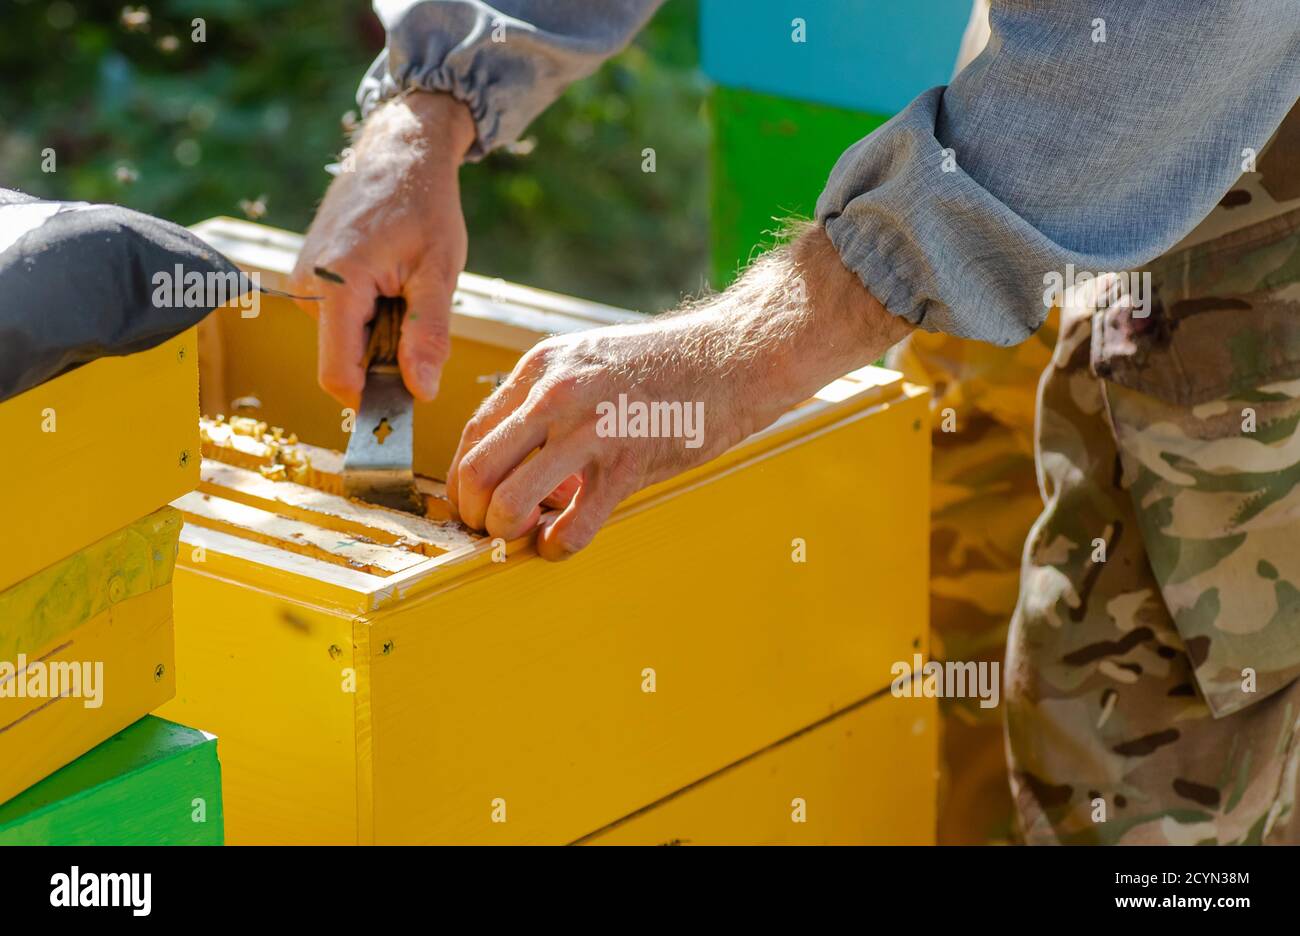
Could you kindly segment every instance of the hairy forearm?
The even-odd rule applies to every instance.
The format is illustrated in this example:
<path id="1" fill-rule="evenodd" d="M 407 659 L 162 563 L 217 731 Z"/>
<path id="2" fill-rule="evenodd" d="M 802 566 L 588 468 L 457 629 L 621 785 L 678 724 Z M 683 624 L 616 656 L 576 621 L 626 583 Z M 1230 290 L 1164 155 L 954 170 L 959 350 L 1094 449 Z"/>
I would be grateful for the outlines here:
<path id="1" fill-rule="evenodd" d="M 888 312 L 864 287 L 857 275 L 846 267 L 821 226 L 809 225 L 788 246 L 769 254 L 770 267 L 756 271 L 756 288 L 775 299 L 750 307 L 766 310 L 766 319 L 779 335 L 763 379 L 787 401 L 798 403 L 846 372 L 870 364 L 910 332 L 913 326 Z M 741 303 L 749 304 L 742 294 Z"/>
<path id="2" fill-rule="evenodd" d="M 396 98 L 381 106 L 368 116 L 361 129 L 356 142 L 357 152 L 378 153 L 397 147 L 423 153 L 433 151 L 459 164 L 474 141 L 475 127 L 468 108 L 449 94 L 417 91 Z"/>
<path id="3" fill-rule="evenodd" d="M 678 347 L 683 355 L 697 360 L 703 372 L 724 373 L 738 390 L 738 412 L 734 414 L 750 432 L 769 424 L 790 408 L 841 375 L 872 362 L 911 331 L 913 326 L 889 313 L 843 263 L 821 226 L 807 224 L 786 244 L 758 259 L 728 290 L 685 308 L 672 324 L 680 330 Z"/>

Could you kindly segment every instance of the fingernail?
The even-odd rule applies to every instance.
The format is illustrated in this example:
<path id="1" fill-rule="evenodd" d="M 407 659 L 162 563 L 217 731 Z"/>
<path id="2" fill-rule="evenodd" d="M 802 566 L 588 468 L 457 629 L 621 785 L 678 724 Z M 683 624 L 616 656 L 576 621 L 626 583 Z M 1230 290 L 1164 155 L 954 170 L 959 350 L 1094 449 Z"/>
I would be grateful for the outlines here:
<path id="1" fill-rule="evenodd" d="M 427 399 L 432 399 L 437 396 L 440 384 L 440 369 L 434 365 L 425 363 L 418 367 L 418 383 Z"/>
<path id="2" fill-rule="evenodd" d="M 320 266 L 315 266 L 312 270 L 317 277 L 339 284 L 345 284 L 344 278 L 340 275 Z"/>

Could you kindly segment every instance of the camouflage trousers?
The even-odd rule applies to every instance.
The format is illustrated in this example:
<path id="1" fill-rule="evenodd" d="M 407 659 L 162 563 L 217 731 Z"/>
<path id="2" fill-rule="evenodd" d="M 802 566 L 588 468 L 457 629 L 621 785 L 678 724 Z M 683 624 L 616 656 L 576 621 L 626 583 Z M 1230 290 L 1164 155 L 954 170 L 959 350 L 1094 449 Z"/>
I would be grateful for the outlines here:
<path id="1" fill-rule="evenodd" d="M 1161 258 L 1151 266 L 1155 300 L 1147 315 L 1135 314 L 1130 297 L 1099 304 L 1097 284 L 1066 296 L 1054 356 L 1039 385 L 1038 478 L 1045 506 L 1025 545 L 1018 603 L 1008 638 L 1005 696 L 1011 789 L 1022 833 L 1028 843 L 1264 843 L 1300 841 L 1300 815 L 1295 808 L 1300 754 L 1300 264 L 1300 212 L 1294 212 Z"/>

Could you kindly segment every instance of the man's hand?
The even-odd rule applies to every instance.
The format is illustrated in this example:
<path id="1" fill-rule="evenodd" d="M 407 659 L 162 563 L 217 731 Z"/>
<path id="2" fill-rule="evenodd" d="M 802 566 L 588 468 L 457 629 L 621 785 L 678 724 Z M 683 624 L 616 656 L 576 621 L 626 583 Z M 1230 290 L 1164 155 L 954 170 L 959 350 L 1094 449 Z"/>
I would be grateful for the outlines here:
<path id="1" fill-rule="evenodd" d="M 321 386 L 346 405 L 357 407 L 365 377 L 363 366 L 367 324 L 374 314 L 376 296 L 403 296 L 408 304 L 397 354 L 405 383 L 416 399 L 434 399 L 449 349 L 450 302 L 467 254 L 467 237 L 460 201 L 458 170 L 476 132 L 468 108 L 448 95 L 416 92 L 382 105 L 368 117 L 354 145 L 351 171 L 341 172 L 331 184 L 306 238 L 291 281 L 295 292 L 325 297 L 321 302 L 302 302 L 304 309 L 318 317 L 318 375 Z"/>
<path id="2" fill-rule="evenodd" d="M 888 313 L 843 265 L 822 229 L 816 226 L 757 262 L 727 291 L 675 314 L 640 323 L 552 337 L 533 347 L 467 425 L 446 479 L 449 498 L 465 524 L 510 541 L 542 523 L 536 546 L 543 558 L 563 559 L 587 545 L 620 501 L 640 489 L 714 458 L 842 374 L 869 363 L 908 332 L 911 326 Z M 703 412 L 702 436 L 695 438 L 612 437 L 600 430 L 602 412 L 616 406 L 621 394 L 630 402 L 673 404 Z M 543 506 L 559 509 L 543 518 Z"/>

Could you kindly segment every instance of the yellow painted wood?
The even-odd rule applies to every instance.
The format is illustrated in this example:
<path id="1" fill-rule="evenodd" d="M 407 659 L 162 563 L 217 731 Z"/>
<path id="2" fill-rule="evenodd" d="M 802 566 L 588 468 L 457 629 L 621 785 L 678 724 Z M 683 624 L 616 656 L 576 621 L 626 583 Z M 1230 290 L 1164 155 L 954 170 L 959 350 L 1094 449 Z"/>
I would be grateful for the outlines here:
<path id="1" fill-rule="evenodd" d="M 316 386 L 315 322 L 289 300 L 264 296 L 258 319 L 240 319 L 238 310 L 222 309 L 214 313 L 224 343 L 224 386 L 230 400 L 255 400 L 260 404 L 237 410 L 278 425 L 291 426 L 304 439 L 321 446 L 346 450 L 348 436 L 344 429 L 345 415 L 339 404 Z M 520 355 L 518 351 L 495 348 L 465 339 L 454 339 L 443 380 L 445 389 L 434 402 L 416 404 L 415 470 L 442 478 L 459 441 L 459 430 L 496 385 L 490 379 L 493 375 L 510 372 Z"/>
<path id="2" fill-rule="evenodd" d="M 565 843 L 650 803 L 887 685 L 891 665 L 926 644 L 925 398 L 915 397 L 745 464 L 670 491 L 617 516 L 586 551 L 558 566 L 524 556 L 370 617 L 375 834 L 377 841 Z M 808 562 L 791 562 L 793 539 L 807 541 Z M 492 801 L 506 800 L 508 822 L 492 822 Z M 643 671 L 654 668 L 658 691 L 642 692 Z M 863 452 L 889 451 L 890 459 L 862 458 Z M 888 499 L 863 494 L 891 489 Z"/>
<path id="3" fill-rule="evenodd" d="M 444 519 L 451 514 L 445 499 L 445 485 L 420 478 L 420 487 L 424 489 L 427 515 L 423 517 L 395 510 L 381 510 L 310 485 L 324 481 L 322 472 L 313 467 L 301 483 L 289 477 L 272 480 L 278 472 L 267 470 L 268 459 L 257 472 L 218 460 L 228 449 L 215 448 L 216 458 L 203 458 L 199 491 L 234 500 L 284 516 L 305 521 L 339 531 L 370 537 L 375 541 L 410 549 L 428 556 L 437 556 L 474 543 L 475 539 L 460 523 Z M 333 490 L 334 484 L 331 478 L 327 487 Z"/>
<path id="4" fill-rule="evenodd" d="M 312 451 L 309 471 L 259 428 L 210 430 L 203 451 L 211 459 L 268 475 L 259 481 L 209 472 L 203 493 L 266 515 L 242 524 L 186 524 L 176 575 L 180 688 L 162 714 L 222 736 L 228 842 L 573 842 L 760 753 L 889 686 L 892 664 L 926 648 L 929 435 L 927 395 L 886 371 L 869 367 L 838 382 L 715 461 L 630 497 L 587 550 L 563 565 L 542 562 L 526 537 L 501 551 L 484 536 L 433 556 L 376 520 L 367 535 L 365 509 L 313 514 L 317 501 L 281 477 L 330 493 L 336 453 Z M 300 311 L 268 301 L 257 320 L 225 320 L 222 381 L 228 394 L 257 396 L 256 418 L 292 429 L 306 445 L 342 447 L 339 411 L 314 390 L 314 326 Z M 441 398 L 449 407 L 418 428 L 417 470 L 438 476 L 469 412 L 491 387 L 477 378 L 508 365 L 553 322 L 576 328 L 584 307 L 552 296 L 527 315 L 479 295 L 459 327 Z M 897 749 L 887 768 L 909 781 L 915 816 L 933 805 L 933 768 L 926 745 L 897 745 L 893 722 L 869 727 L 882 762 L 850 758 L 862 787 L 882 791 L 881 810 L 897 808 L 873 778 Z M 344 533 L 417 556 L 409 568 L 349 567 L 266 533 L 290 520 Z M 263 269 L 287 268 L 296 239 L 277 231 L 251 247 L 244 231 L 241 262 Z M 838 796 L 853 782 L 828 780 L 818 797 Z M 882 835 L 894 825 L 872 811 Z M 653 669 L 655 692 L 642 691 Z"/>
<path id="5" fill-rule="evenodd" d="M 191 492 L 173 502 L 189 522 L 201 527 L 220 530 L 256 541 L 275 545 L 329 562 L 384 577 L 422 563 L 426 558 L 423 554 L 359 539 L 315 524 L 280 516 L 250 505 L 203 492 Z"/>
<path id="6" fill-rule="evenodd" d="M 736 761 L 889 684 L 891 664 L 925 645 L 927 401 L 895 384 L 892 397 L 810 430 L 793 423 L 754 447 L 656 489 L 622 510 L 589 550 L 563 565 L 544 564 L 523 544 L 502 564 L 484 555 L 459 560 L 427 559 L 435 568 L 429 588 L 370 616 L 334 598 L 349 585 L 267 560 L 272 548 L 242 540 L 215 542 L 210 531 L 186 527 L 177 576 L 181 689 L 164 716 L 206 726 L 223 737 L 229 842 L 286 841 L 571 841 Z M 915 479 L 908 496 L 865 498 L 863 492 L 896 486 L 898 478 Z M 791 562 L 794 538 L 806 540 L 809 562 Z M 506 799 L 507 823 L 492 823 L 492 800 Z M 346 666 L 357 671 L 357 693 L 341 692 Z M 657 692 L 640 691 L 646 667 L 656 670 Z M 890 462 L 862 458 L 868 451 L 891 451 Z M 193 542 L 207 537 L 202 562 L 195 562 Z"/>
<path id="7" fill-rule="evenodd" d="M 361 614 L 372 599 L 372 589 L 386 580 L 379 577 L 300 554 L 207 528 L 186 525 L 182 531 L 180 548 L 182 557 L 210 574 L 238 583 L 254 583 L 256 587 L 288 600 L 354 616 Z"/>
<path id="8" fill-rule="evenodd" d="M 450 538 L 454 537 L 457 545 L 471 545 L 471 537 L 445 524 L 396 510 L 380 511 L 342 496 L 330 494 L 296 483 L 272 480 L 262 474 L 204 458 L 201 468 L 200 492 L 224 497 L 286 517 L 303 521 L 353 536 L 361 536 L 386 545 L 396 546 L 428 556 L 438 556 L 448 551 Z"/>
<path id="9" fill-rule="evenodd" d="M 437 401 L 416 404 L 414 469 L 421 474 L 442 479 L 459 440 L 460 430 L 500 377 L 510 371 L 523 352 L 544 335 L 638 319 L 636 313 L 468 274 L 462 274 L 451 313 L 451 350 Z M 242 318 L 239 308 L 219 308 L 205 323 L 206 386 L 204 392 L 206 415 L 235 414 L 235 400 L 246 404 L 236 412 L 292 428 L 305 442 L 343 451 L 348 441 L 340 405 L 316 386 L 316 322 L 290 300 L 263 294 L 257 318 Z M 273 288 L 289 289 L 288 277 L 302 242 L 300 235 L 233 219 L 218 217 L 194 226 L 194 232 Z"/>
<path id="10" fill-rule="evenodd" d="M 199 466 L 196 338 L 192 329 L 152 349 L 127 356 L 98 359 L 0 403 L 0 438 L 5 442 L 0 463 L 0 514 L 7 535 L 0 536 L 0 591 L 160 507 L 197 484 Z"/>
<path id="11" fill-rule="evenodd" d="M 288 299 L 263 295 L 259 316 L 253 319 L 240 318 L 239 309 L 219 308 L 211 317 L 219 330 L 223 347 L 221 379 L 227 398 L 224 410 L 204 415 L 250 415 L 278 426 L 291 427 L 306 442 L 344 451 L 349 437 L 344 429 L 345 415 L 339 403 L 317 386 L 316 322 Z M 434 477 L 444 477 L 459 438 L 459 430 L 495 386 L 487 378 L 512 369 L 521 352 L 497 348 L 464 339 L 453 339 L 452 350 L 443 379 L 443 389 L 436 401 L 416 404 L 414 470 Z M 234 401 L 244 401 L 246 405 L 236 411 Z"/>
<path id="12" fill-rule="evenodd" d="M 354 663 L 353 618 L 288 601 L 256 586 L 211 575 L 206 562 L 196 562 L 184 546 L 176 576 L 177 682 L 175 699 L 157 710 L 162 717 L 203 727 L 221 738 L 222 784 L 228 844 L 357 843 L 358 736 L 364 729 L 358 717 L 357 693 L 345 691 L 349 671 L 358 666 L 358 693 L 366 693 L 364 662 Z"/>
<path id="13" fill-rule="evenodd" d="M 934 775 L 937 768 L 936 705 L 933 699 L 901 699 L 885 694 L 838 714 L 580 840 L 582 844 L 615 845 L 923 845 L 935 843 Z"/>
<path id="14" fill-rule="evenodd" d="M 171 583 L 181 520 L 179 512 L 166 506 L 0 592 L 0 803 L 60 767 L 168 699 L 173 689 Z M 91 664 L 92 682 L 81 689 L 96 704 L 87 708 L 84 698 L 50 698 L 48 682 L 42 696 L 20 696 L 19 683 L 29 684 L 36 670 L 71 664 Z M 103 669 L 94 677 L 96 663 Z"/>
<path id="15" fill-rule="evenodd" d="M 317 561 L 282 539 L 259 537 L 261 548 L 223 549 L 224 554 L 237 560 L 249 558 L 274 577 L 280 593 L 312 603 L 317 601 L 366 613 L 446 584 L 452 577 L 465 577 L 497 559 L 498 545 L 452 521 L 442 482 L 417 476 L 430 522 L 425 531 L 441 554 L 427 562 L 385 577 Z M 244 416 L 221 423 L 201 419 L 204 461 L 215 461 L 295 483 L 278 485 L 278 493 L 269 499 L 259 487 L 237 479 L 231 487 L 219 487 L 211 480 L 200 485 L 202 492 L 247 504 L 261 505 L 273 513 L 295 518 L 310 495 L 296 485 L 335 495 L 341 492 L 341 453 L 293 440 L 297 437 Z M 619 510 L 626 513 L 670 490 L 686 489 L 708 477 L 723 474 L 754 458 L 817 436 L 873 408 L 886 409 L 926 392 L 921 388 L 900 382 L 896 373 L 869 366 L 840 378 L 778 419 L 776 423 L 705 465 L 632 495 Z M 187 527 L 182 540 L 200 550 L 210 541 L 221 543 L 229 538 L 215 529 Z M 386 521 L 397 514 L 368 507 L 375 520 L 366 538 L 382 543 L 392 539 Z M 528 536 L 508 545 L 512 554 L 529 548 Z M 339 528 L 334 520 L 318 516 L 312 521 L 329 529 Z M 248 573 L 232 572 L 236 579 Z"/>
<path id="16" fill-rule="evenodd" d="M 101 705 L 88 709 L 80 698 L 0 698 L 0 803 L 57 770 L 169 699 L 175 689 L 173 660 L 172 591 L 170 583 L 113 605 L 63 637 L 58 645 L 39 655 L 42 664 L 102 662 Z"/>
<path id="17" fill-rule="evenodd" d="M 179 511 L 165 506 L 119 530 L 0 593 L 0 662 L 14 660 L 20 653 L 34 659 L 64 641 L 71 632 L 114 605 L 170 583 L 182 521 Z"/>

